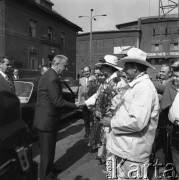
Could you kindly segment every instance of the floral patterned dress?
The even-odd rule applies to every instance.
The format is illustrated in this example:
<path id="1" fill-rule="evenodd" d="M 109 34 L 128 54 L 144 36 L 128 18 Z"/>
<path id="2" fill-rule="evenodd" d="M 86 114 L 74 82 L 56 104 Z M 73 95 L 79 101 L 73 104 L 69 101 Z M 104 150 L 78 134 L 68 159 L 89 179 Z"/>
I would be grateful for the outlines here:
<path id="1" fill-rule="evenodd" d="M 96 101 L 95 107 L 94 107 L 92 115 L 93 122 L 90 135 L 89 142 L 90 145 L 92 149 L 98 148 L 102 144 L 104 136 L 104 133 L 103 126 L 100 122 L 100 118 L 101 119 L 105 116 L 112 116 L 112 112 L 110 108 L 111 106 L 111 101 L 113 97 L 117 94 L 117 84 L 119 80 L 120 79 L 113 78 L 115 79 L 112 79 L 108 82 L 105 81 L 100 87 L 99 89 L 99 93 L 98 98 Z"/>

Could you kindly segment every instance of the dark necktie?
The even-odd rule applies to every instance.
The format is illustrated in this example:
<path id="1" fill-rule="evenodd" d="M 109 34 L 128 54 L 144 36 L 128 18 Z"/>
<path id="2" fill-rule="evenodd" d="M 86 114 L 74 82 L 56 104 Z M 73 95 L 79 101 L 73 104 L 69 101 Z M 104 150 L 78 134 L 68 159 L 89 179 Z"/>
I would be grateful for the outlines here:
<path id="1" fill-rule="evenodd" d="M 14 91 L 14 89 L 12 83 L 7 75 L 6 74 L 5 78 L 9 85 L 12 90 Z"/>

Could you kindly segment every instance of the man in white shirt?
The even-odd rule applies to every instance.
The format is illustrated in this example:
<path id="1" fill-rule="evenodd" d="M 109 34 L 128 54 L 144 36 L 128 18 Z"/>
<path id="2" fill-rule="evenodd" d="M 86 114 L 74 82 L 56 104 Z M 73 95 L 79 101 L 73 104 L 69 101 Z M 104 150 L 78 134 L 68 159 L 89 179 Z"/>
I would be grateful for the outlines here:
<path id="1" fill-rule="evenodd" d="M 119 99 L 115 114 L 114 115 L 111 120 L 111 131 L 107 140 L 107 168 L 108 176 L 111 175 L 111 168 L 108 169 L 109 162 L 117 162 L 117 169 L 112 169 L 113 173 L 115 171 L 118 173 L 116 178 L 114 173 L 112 178 L 124 179 L 128 179 L 134 178 L 135 175 L 138 180 L 139 176 L 143 176 L 144 179 L 146 175 L 143 168 L 146 167 L 149 162 L 149 158 L 151 154 L 153 142 L 154 142 L 156 130 L 158 122 L 159 108 L 159 103 L 158 96 L 156 90 L 147 73 L 146 72 L 147 68 L 153 68 L 153 66 L 146 61 L 147 54 L 141 50 L 137 48 L 131 48 L 128 52 L 126 57 L 120 59 L 118 65 L 125 68 L 124 69 L 127 76 L 129 88 Z M 135 170 L 137 166 L 140 168 L 142 174 Z M 106 121 L 105 117 L 103 120 Z"/>
<path id="2" fill-rule="evenodd" d="M 16 67 L 13 72 L 13 80 L 18 80 L 19 78 L 19 71 Z"/>
<path id="3" fill-rule="evenodd" d="M 172 82 L 168 83 L 165 90 L 161 103 L 161 107 L 162 111 L 161 113 L 165 114 L 163 116 L 167 118 L 168 116 L 168 119 L 171 125 L 172 129 L 171 139 L 167 140 L 170 141 L 172 152 L 172 156 L 173 162 L 176 168 L 177 174 L 179 176 L 179 135 L 179 113 L 178 109 L 179 105 L 179 60 L 176 60 L 173 64 L 173 78 Z M 167 157 L 170 155 L 166 154 Z"/>
<path id="4" fill-rule="evenodd" d="M 95 78 L 94 75 L 91 75 L 91 68 L 87 66 L 85 67 L 84 67 L 83 71 L 84 77 L 83 77 L 79 79 L 79 83 L 80 87 L 79 85 L 78 98 L 78 102 L 79 104 L 83 104 L 85 100 L 89 98 L 88 95 L 89 85 L 89 81 L 93 80 Z M 87 138 L 89 136 L 90 132 L 90 111 L 85 107 L 84 107 L 82 112 L 83 116 L 85 129 L 85 133 L 84 137 Z"/>
<path id="5" fill-rule="evenodd" d="M 162 66 L 160 70 L 159 75 L 161 81 L 162 82 L 160 83 L 165 85 L 166 84 L 171 80 L 172 72 L 170 65 L 166 64 L 162 64 Z"/>

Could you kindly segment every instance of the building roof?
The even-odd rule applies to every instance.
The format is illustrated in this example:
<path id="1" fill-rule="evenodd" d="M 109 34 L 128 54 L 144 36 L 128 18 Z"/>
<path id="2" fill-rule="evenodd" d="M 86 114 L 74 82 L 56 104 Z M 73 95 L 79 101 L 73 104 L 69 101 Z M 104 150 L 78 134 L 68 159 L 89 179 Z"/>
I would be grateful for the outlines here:
<path id="1" fill-rule="evenodd" d="M 138 28 L 138 21 L 131 21 L 133 22 L 129 22 L 116 25 L 116 26 L 120 31 L 123 30 L 137 30 Z"/>
<path id="2" fill-rule="evenodd" d="M 92 34 L 97 34 L 110 33 L 117 33 L 120 31 L 118 30 L 111 30 L 107 31 L 93 31 Z M 91 33 L 89 32 L 81 32 L 83 33 L 78 33 L 78 37 L 79 36 L 89 35 Z"/>
<path id="3" fill-rule="evenodd" d="M 78 31 L 82 31 L 82 28 L 80 27 L 68 20 L 64 17 L 55 11 L 53 10 L 48 9 L 44 7 L 38 3 L 33 0 L 34 1 L 30 0 L 20 0 L 24 3 L 27 3 L 41 10 L 42 11 L 43 11 L 53 16 L 59 20 L 71 26 L 77 30 Z M 47 1 L 53 5 L 53 3 L 49 0 L 45 0 Z"/>
<path id="4" fill-rule="evenodd" d="M 145 24 L 146 23 L 153 23 L 164 22 L 168 21 L 166 22 L 173 21 L 179 21 L 178 15 L 175 14 L 171 15 L 173 14 L 166 16 L 165 18 L 161 18 L 158 16 L 144 17 L 142 17 L 140 18 L 141 22 Z"/>
<path id="5" fill-rule="evenodd" d="M 119 30 L 123 29 L 122 30 L 127 28 L 128 29 L 134 29 L 138 28 L 138 22 L 140 19 L 142 23 L 153 23 L 158 22 L 173 21 L 179 21 L 178 14 L 170 14 L 168 15 L 164 18 L 159 18 L 159 16 L 154 16 L 142 17 L 135 21 L 128 22 L 120 24 L 117 24 L 116 26 Z"/>

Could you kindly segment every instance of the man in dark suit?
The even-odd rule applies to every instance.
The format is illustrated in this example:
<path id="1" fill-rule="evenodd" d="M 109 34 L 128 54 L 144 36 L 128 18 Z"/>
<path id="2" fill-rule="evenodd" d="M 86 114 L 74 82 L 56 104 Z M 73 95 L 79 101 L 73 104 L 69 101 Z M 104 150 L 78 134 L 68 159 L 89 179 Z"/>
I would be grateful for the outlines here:
<path id="1" fill-rule="evenodd" d="M 8 74 L 10 70 L 11 66 L 11 64 L 10 60 L 6 57 L 2 57 L 0 60 L 0 91 L 7 91 L 13 93 L 15 93 L 15 90 L 14 85 L 12 80 Z"/>
<path id="2" fill-rule="evenodd" d="M 179 59 L 176 59 L 172 65 L 173 73 L 173 80 L 167 84 L 167 85 L 164 92 L 161 103 L 161 111 L 160 115 L 162 120 L 165 122 L 166 128 L 166 133 L 168 134 L 166 141 L 165 140 L 167 147 L 165 156 L 166 162 L 164 163 L 169 163 L 171 162 L 171 158 L 170 149 L 171 148 L 172 155 L 172 159 L 176 169 L 177 177 L 179 174 L 179 113 L 178 109 L 179 105 Z M 163 135 L 162 139 L 164 137 Z"/>
<path id="3" fill-rule="evenodd" d="M 172 67 L 171 69 L 170 65 L 166 64 L 162 64 L 159 74 L 159 80 L 155 81 L 157 80 L 153 81 L 153 83 L 157 91 L 159 97 L 159 101 L 161 101 L 163 93 L 164 93 L 165 89 L 166 86 L 168 82 L 172 81 Z"/>
<path id="4" fill-rule="evenodd" d="M 40 180 L 42 180 L 47 179 L 49 174 L 54 171 L 53 170 L 54 166 L 53 165 L 55 152 L 57 132 L 59 124 L 60 124 L 60 115 L 61 109 L 65 107 L 72 108 L 76 108 L 76 105 L 73 103 L 65 101 L 62 97 L 62 89 L 60 80 L 59 75 L 60 74 L 65 70 L 68 64 L 68 59 L 66 56 L 60 55 L 56 55 L 58 56 L 55 56 L 52 62 L 52 67 L 44 73 L 41 77 L 38 85 L 37 96 L 36 110 L 35 113 L 34 126 L 38 129 L 39 133 L 40 145 L 40 156 L 41 154 L 40 161 Z"/>

